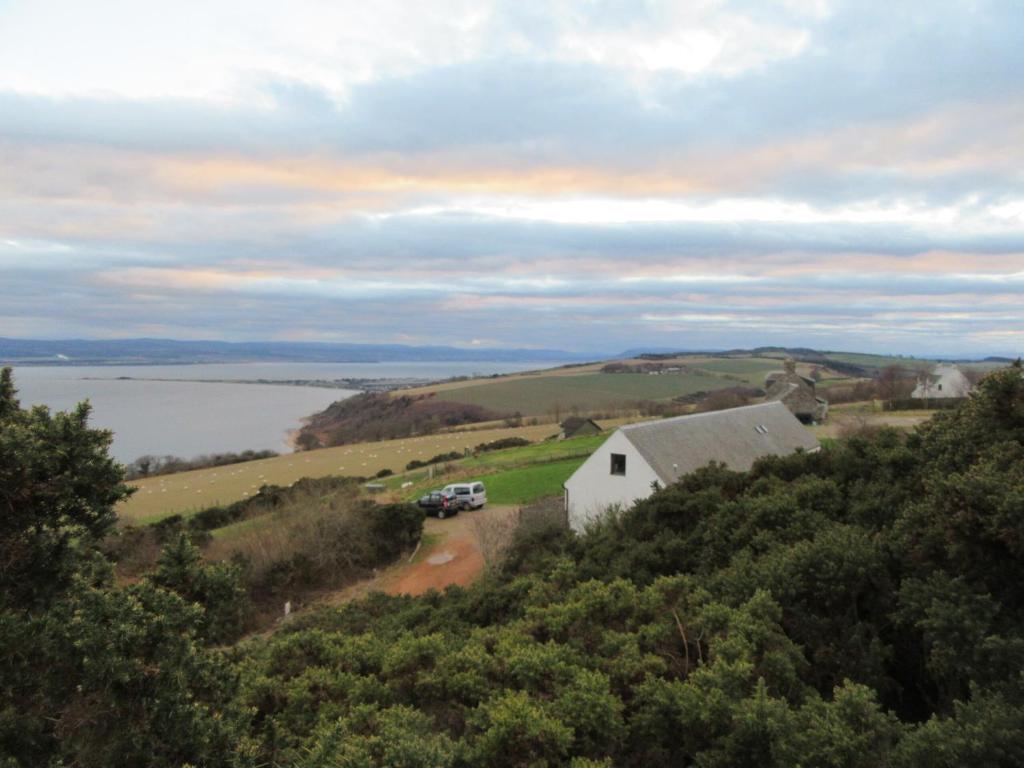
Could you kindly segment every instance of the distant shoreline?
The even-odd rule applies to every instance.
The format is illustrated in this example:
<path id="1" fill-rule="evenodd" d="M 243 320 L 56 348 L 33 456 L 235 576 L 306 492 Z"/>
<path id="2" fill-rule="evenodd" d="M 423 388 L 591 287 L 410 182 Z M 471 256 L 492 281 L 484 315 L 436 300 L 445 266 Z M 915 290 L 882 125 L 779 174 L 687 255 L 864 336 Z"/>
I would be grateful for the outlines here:
<path id="1" fill-rule="evenodd" d="M 411 387 L 426 386 L 452 380 L 452 379 L 435 380 L 404 377 L 378 378 L 308 379 L 193 379 L 119 376 L 110 378 L 91 376 L 80 378 L 85 381 L 130 381 L 175 382 L 266 385 L 324 388 L 358 392 L 384 392 Z"/>

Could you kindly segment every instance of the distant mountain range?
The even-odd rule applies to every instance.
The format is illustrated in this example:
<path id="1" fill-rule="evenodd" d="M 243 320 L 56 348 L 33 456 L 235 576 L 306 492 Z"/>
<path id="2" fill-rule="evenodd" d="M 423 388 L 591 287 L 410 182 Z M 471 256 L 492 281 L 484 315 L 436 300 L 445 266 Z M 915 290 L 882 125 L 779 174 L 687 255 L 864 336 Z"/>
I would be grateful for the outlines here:
<path id="1" fill-rule="evenodd" d="M 109 340 L 29 340 L 0 338 L 0 363 L 64 365 L 220 363 L 237 362 L 458 362 L 466 361 L 562 363 L 585 360 L 594 357 L 560 350 L 540 349 L 464 348 L 444 346 L 418 346 L 301 342 L 252 342 L 184 341 L 148 338 Z"/>
<path id="2" fill-rule="evenodd" d="M 534 362 L 548 364 L 589 362 L 598 360 L 635 358 L 643 355 L 662 356 L 675 354 L 790 355 L 798 359 L 811 360 L 845 353 L 825 352 L 808 348 L 762 347 L 751 349 L 682 349 L 667 347 L 643 347 L 626 350 L 618 354 L 584 353 L 550 349 L 506 348 L 466 348 L 446 346 L 427 346 L 305 342 L 252 342 L 188 341 L 146 338 L 109 340 L 27 340 L 0 337 L 0 363 L 63 365 L 90 365 L 173 364 L 246 362 L 322 362 L 326 363 L 411 362 Z M 951 356 L 929 358 L 948 360 L 980 360 L 976 355 Z M 1009 362 L 1014 358 L 993 356 L 984 359 L 991 362 Z"/>

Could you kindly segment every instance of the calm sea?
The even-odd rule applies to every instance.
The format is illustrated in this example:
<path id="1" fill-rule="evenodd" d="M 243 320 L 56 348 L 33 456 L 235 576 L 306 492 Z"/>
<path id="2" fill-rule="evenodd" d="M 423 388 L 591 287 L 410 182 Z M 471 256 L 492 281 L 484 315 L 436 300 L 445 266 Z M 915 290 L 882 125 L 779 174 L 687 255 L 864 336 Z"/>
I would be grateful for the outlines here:
<path id="1" fill-rule="evenodd" d="M 551 366 L 550 364 L 473 362 L 469 363 L 262 363 L 153 366 L 14 366 L 15 382 L 22 406 L 44 404 L 55 410 L 67 410 L 88 397 L 93 408 L 91 425 L 113 430 L 112 455 L 125 463 L 145 454 L 191 457 L 216 452 L 255 449 L 289 450 L 288 433 L 300 426 L 303 418 L 355 392 L 317 387 L 232 383 L 247 380 L 332 380 L 346 378 L 414 378 L 437 379 L 463 375 L 505 373 Z"/>

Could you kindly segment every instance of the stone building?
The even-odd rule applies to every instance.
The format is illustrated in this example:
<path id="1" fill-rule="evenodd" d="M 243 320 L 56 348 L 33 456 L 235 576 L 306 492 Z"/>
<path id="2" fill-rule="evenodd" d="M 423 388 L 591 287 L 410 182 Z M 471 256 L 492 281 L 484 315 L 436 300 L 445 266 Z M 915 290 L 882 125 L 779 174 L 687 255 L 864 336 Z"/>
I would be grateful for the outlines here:
<path id="1" fill-rule="evenodd" d="M 563 439 L 600 434 L 603 430 L 597 423 L 588 418 L 579 417 L 574 416 L 566 419 L 560 424 L 561 430 L 558 439 Z"/>
<path id="2" fill-rule="evenodd" d="M 766 402 L 781 401 L 803 424 L 820 423 L 827 417 L 828 407 L 827 401 L 817 396 L 815 383 L 812 379 L 799 375 L 796 370 L 796 362 L 792 359 L 787 359 L 784 364 L 784 370 L 769 373 L 765 379 Z"/>

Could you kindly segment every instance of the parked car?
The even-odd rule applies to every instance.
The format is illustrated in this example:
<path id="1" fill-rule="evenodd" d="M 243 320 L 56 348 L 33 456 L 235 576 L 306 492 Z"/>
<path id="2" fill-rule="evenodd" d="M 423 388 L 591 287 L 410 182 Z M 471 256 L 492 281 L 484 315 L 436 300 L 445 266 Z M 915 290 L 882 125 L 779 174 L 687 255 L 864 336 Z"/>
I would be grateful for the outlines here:
<path id="1" fill-rule="evenodd" d="M 478 481 L 472 481 L 465 483 L 460 483 L 450 484 L 442 488 L 443 492 L 455 494 L 461 509 L 478 509 L 483 507 L 486 502 L 486 490 L 484 484 Z"/>
<path id="2" fill-rule="evenodd" d="M 436 515 L 440 520 L 458 513 L 460 506 L 458 499 L 453 493 L 442 491 L 434 491 L 425 495 L 418 500 L 417 505 L 421 508 L 429 515 Z"/>

